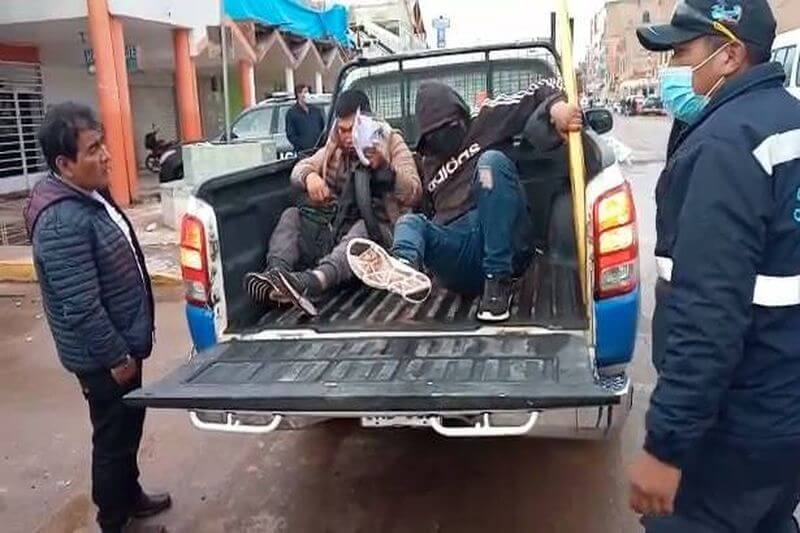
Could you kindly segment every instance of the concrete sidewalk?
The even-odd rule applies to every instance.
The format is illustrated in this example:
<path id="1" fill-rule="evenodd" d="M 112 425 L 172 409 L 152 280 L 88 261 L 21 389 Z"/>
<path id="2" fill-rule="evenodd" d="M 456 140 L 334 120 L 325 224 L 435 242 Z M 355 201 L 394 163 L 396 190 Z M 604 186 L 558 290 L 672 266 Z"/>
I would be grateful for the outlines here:
<path id="1" fill-rule="evenodd" d="M 179 285 L 182 281 L 177 256 L 177 244 L 172 245 L 142 246 L 145 251 L 146 264 L 152 280 L 155 285 Z M 31 246 L 0 246 L 0 282 L 37 282 L 36 272 L 33 263 Z"/>
<path id="2" fill-rule="evenodd" d="M 178 243 L 179 239 L 178 232 L 162 224 L 161 205 L 157 195 L 151 193 L 143 196 L 140 202 L 124 210 L 132 223 L 145 255 L 147 267 L 154 284 L 163 285 L 181 284 Z M 33 264 L 31 246 L 26 245 L 0 245 L 0 282 L 37 282 Z M 26 198 L 17 197 L 0 199 L 0 222 L 15 227 L 20 226 L 24 228 L 22 212 L 27 202 Z"/>

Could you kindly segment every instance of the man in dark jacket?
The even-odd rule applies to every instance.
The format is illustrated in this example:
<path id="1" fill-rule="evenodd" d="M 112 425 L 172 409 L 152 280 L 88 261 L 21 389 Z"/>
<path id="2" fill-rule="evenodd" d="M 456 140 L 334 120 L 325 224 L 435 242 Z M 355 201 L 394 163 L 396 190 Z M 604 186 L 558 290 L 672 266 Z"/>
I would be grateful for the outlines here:
<path id="1" fill-rule="evenodd" d="M 354 273 L 368 285 L 397 293 L 414 301 L 422 300 L 430 290 L 430 281 L 421 271 L 424 266 L 447 287 L 462 293 L 475 294 L 483 292 L 478 311 L 478 319 L 488 321 L 500 321 L 508 319 L 512 295 L 512 277 L 525 271 L 533 255 L 533 228 L 515 163 L 506 155 L 515 136 L 521 133 L 532 115 L 544 116 L 563 134 L 581 128 L 581 110 L 564 102 L 560 80 L 545 79 L 518 93 L 484 101 L 476 117 L 471 117 L 469 108 L 456 91 L 443 83 L 432 81 L 421 83 L 416 98 L 416 115 L 420 130 L 418 150 L 423 156 L 423 186 L 433 208 L 433 220 L 418 214 L 406 215 L 397 222 L 391 255 L 374 243 L 356 240 L 350 247 L 349 261 Z M 542 107 L 546 113 L 536 113 Z"/>
<path id="2" fill-rule="evenodd" d="M 659 277 L 653 321 L 653 363 L 659 375 L 647 415 L 644 451 L 631 468 L 631 504 L 651 532 L 708 531 L 781 533 L 798 531 L 791 516 L 800 498 L 800 191 L 800 105 L 783 87 L 785 76 L 780 65 L 768 62 L 777 24 L 766 0 L 681 0 L 669 25 L 640 28 L 639 39 L 648 50 L 675 50 L 670 68 L 661 73 L 665 106 L 687 126 L 677 137 L 657 186 L 656 255 Z"/>
<path id="3" fill-rule="evenodd" d="M 131 518 L 149 516 L 167 509 L 171 504 L 169 494 L 146 495 L 138 482 L 137 456 L 145 414 L 144 408 L 127 407 L 122 401 L 124 394 L 141 386 L 142 362 L 152 351 L 154 327 L 154 305 L 150 281 L 142 252 L 130 223 L 107 192 L 110 161 L 100 125 L 89 108 L 73 103 L 54 105 L 47 113 L 38 135 L 40 146 L 52 173 L 35 187 L 24 214 L 33 249 L 34 261 L 41 287 L 44 307 L 62 366 L 77 376 L 88 404 L 93 431 L 92 472 L 92 497 L 98 508 L 97 520 L 103 532 L 121 531 Z"/>
<path id="4" fill-rule="evenodd" d="M 306 85 L 300 84 L 295 87 L 296 103 L 288 111 L 285 118 L 285 128 L 288 139 L 297 153 L 315 148 L 322 132 L 325 128 L 325 120 L 321 110 L 313 105 L 308 105 L 307 98 L 310 88 Z"/>

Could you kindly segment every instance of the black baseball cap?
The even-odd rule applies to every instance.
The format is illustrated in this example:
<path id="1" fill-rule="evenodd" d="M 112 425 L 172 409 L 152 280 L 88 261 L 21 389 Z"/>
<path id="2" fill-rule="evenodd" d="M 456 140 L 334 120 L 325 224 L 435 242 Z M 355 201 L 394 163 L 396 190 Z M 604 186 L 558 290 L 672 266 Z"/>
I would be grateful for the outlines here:
<path id="1" fill-rule="evenodd" d="M 678 0 L 670 24 L 640 26 L 637 30 L 637 35 L 642 45 L 647 49 L 653 51 L 667 51 L 673 49 L 675 45 L 687 42 L 705 35 L 730 37 L 729 33 L 740 40 L 767 50 L 771 49 L 776 33 L 777 22 L 767 0 Z"/>

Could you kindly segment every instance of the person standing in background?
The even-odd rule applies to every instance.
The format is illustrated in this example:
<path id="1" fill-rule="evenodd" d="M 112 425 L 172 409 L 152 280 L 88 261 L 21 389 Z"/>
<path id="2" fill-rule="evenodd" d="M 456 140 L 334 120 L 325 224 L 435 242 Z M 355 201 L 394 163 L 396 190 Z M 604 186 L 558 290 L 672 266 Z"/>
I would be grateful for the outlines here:
<path id="1" fill-rule="evenodd" d="M 296 103 L 288 111 L 285 118 L 285 128 L 288 139 L 298 154 L 316 147 L 318 141 L 325 127 L 325 120 L 321 110 L 313 105 L 308 105 L 307 98 L 311 88 L 307 85 L 299 84 L 295 88 Z"/>

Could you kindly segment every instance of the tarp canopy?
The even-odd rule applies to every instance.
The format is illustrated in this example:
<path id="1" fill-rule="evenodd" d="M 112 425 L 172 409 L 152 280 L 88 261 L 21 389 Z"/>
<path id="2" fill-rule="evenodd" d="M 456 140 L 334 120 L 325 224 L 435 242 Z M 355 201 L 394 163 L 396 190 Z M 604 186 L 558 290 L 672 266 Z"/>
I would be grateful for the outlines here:
<path id="1" fill-rule="evenodd" d="M 280 28 L 298 35 L 313 39 L 333 39 L 346 46 L 350 46 L 348 35 L 348 16 L 346 7 L 338 4 L 324 11 L 314 9 L 296 0 L 224 0 L 226 14 L 235 21 L 252 21 Z"/>

